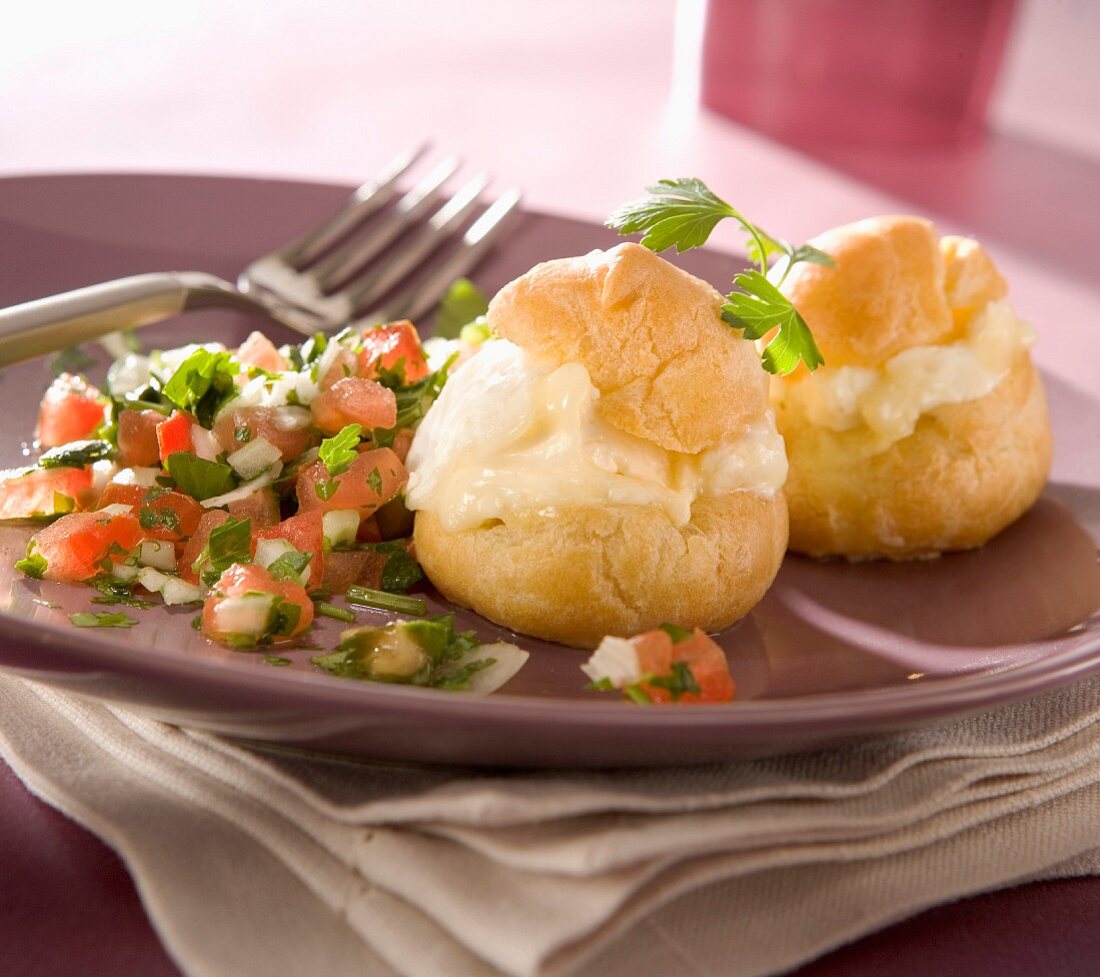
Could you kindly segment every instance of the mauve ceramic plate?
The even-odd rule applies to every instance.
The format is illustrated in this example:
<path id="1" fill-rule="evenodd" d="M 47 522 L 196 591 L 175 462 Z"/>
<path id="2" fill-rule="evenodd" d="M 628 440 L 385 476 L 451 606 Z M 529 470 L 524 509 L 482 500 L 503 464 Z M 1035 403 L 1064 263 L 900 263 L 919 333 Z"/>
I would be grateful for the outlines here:
<path id="1" fill-rule="evenodd" d="M 517 638 L 534 652 L 529 663 L 501 692 L 487 698 L 334 679 L 308 665 L 309 649 L 291 651 L 292 667 L 271 667 L 260 654 L 234 652 L 207 644 L 190 628 L 194 610 L 156 608 L 137 612 L 141 623 L 129 631 L 79 631 L 65 615 L 90 608 L 88 588 L 33 582 L 10 569 L 31 530 L 23 526 L 0 527 L 0 666 L 74 692 L 126 705 L 167 720 L 274 743 L 388 760 L 529 766 L 654 764 L 700 762 L 807 747 L 988 708 L 1100 671 L 1100 574 L 1095 553 L 1100 527 L 1100 404 L 1056 380 L 1048 382 L 1058 452 L 1051 485 L 1033 511 L 982 550 L 909 565 L 821 563 L 789 557 L 765 600 L 749 617 L 720 636 L 738 686 L 737 702 L 721 707 L 638 708 L 606 695 L 582 692 L 581 652 Z M 0 179 L 0 305 L 120 276 L 153 270 L 200 269 L 231 278 L 250 258 L 276 245 L 339 204 L 345 188 L 278 181 L 194 177 L 101 175 Z M 490 292 L 539 260 L 614 244 L 612 233 L 598 226 L 528 212 L 474 276 Z M 0 467 L 19 465 L 50 370 L 44 360 L 0 370 Z M 257 323 L 232 313 L 203 312 L 142 331 L 145 344 L 165 346 L 203 338 L 237 342 Z M 737 267 L 734 258 L 698 251 L 678 259 L 690 270 L 724 287 Z M 508 634 L 470 613 L 459 612 L 459 623 L 490 641 Z M 332 647 L 341 624 L 325 619 L 310 640 L 322 648 Z M 448 606 L 429 591 L 433 611 Z"/>

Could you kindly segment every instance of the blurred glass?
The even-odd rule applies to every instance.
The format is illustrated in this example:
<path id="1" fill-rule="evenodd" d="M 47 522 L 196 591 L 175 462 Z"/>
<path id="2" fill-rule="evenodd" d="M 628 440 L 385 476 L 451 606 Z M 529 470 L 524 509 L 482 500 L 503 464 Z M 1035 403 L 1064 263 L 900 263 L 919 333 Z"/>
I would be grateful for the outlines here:
<path id="1" fill-rule="evenodd" d="M 1015 0 L 708 0 L 702 54 L 702 104 L 740 123 L 789 142 L 928 143 L 954 142 L 981 132 L 1017 4 Z"/>

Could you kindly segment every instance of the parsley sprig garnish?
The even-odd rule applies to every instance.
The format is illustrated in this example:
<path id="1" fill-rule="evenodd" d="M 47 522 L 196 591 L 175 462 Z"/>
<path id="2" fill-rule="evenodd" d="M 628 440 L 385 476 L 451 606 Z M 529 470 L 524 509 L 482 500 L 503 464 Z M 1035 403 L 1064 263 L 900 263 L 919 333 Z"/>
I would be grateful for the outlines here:
<path id="1" fill-rule="evenodd" d="M 739 223 L 748 235 L 747 253 L 758 268 L 738 273 L 733 279 L 734 287 L 720 311 L 724 322 L 744 332 L 745 339 L 756 340 L 777 329 L 761 356 L 766 371 L 783 376 L 793 371 L 801 361 L 812 371 L 825 362 L 803 317 L 780 289 L 791 269 L 800 261 L 832 267 L 832 258 L 812 245 L 794 246 L 786 240 L 772 236 L 710 190 L 700 179 L 686 178 L 673 180 L 663 179 L 646 189 L 649 196 L 624 204 L 608 217 L 606 225 L 624 235 L 643 232 L 642 245 L 658 253 L 673 247 L 679 252 L 702 246 L 721 220 L 732 219 Z M 768 280 L 768 263 L 774 257 L 778 257 L 779 281 Z"/>

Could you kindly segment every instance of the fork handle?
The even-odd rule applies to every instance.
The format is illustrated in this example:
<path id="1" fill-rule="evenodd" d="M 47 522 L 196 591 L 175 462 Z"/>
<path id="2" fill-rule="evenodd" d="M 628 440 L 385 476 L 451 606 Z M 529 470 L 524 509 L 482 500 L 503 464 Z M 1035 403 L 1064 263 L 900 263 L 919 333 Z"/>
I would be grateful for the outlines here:
<path id="1" fill-rule="evenodd" d="M 223 279 L 200 272 L 167 272 L 144 274 L 118 279 L 31 301 L 0 310 L 0 367 L 75 345 L 125 328 L 137 328 L 164 320 L 189 309 L 217 305 L 231 305 L 254 309 L 256 305 Z"/>

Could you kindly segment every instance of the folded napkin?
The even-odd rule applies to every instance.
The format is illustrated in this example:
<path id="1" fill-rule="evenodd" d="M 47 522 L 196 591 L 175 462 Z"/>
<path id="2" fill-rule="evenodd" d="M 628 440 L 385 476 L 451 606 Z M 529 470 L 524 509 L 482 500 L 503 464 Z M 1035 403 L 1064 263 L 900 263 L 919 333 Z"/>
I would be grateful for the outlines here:
<path id="1" fill-rule="evenodd" d="M 485 772 L 372 765 L 270 751 L 167 725 L 0 673 L 0 751 L 31 790 L 88 827 L 118 851 L 132 874 L 154 925 L 183 971 L 199 977 L 291 975 L 433 977 L 706 975 L 742 977 L 780 973 L 829 949 L 936 903 L 1034 878 L 1100 872 L 1100 680 L 1091 680 L 980 716 L 822 752 L 718 765 L 642 771 Z"/>

